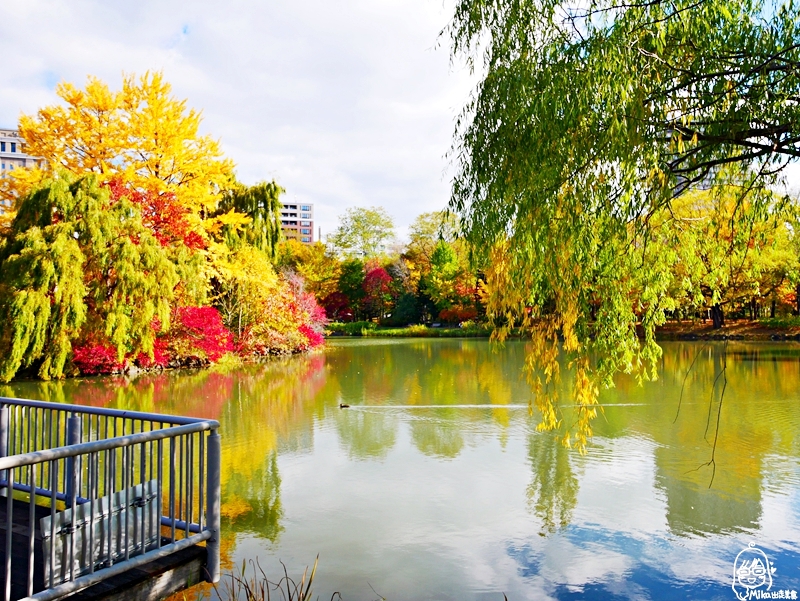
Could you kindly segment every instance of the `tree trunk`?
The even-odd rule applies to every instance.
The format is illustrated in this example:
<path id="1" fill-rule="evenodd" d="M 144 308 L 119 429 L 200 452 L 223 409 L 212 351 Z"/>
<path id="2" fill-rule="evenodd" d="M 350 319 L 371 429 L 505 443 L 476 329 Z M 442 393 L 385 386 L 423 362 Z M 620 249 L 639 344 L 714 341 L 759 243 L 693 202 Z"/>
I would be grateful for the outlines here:
<path id="1" fill-rule="evenodd" d="M 798 283 L 796 287 L 796 302 L 797 314 L 800 315 L 800 283 Z"/>
<path id="2" fill-rule="evenodd" d="M 775 318 L 776 310 L 776 300 L 772 298 L 771 302 L 770 313 L 770 318 L 773 319 Z"/>
<path id="3" fill-rule="evenodd" d="M 716 304 L 711 307 L 711 317 L 713 325 L 713 329 L 718 329 L 724 326 L 724 317 L 723 310 L 720 304 Z"/>

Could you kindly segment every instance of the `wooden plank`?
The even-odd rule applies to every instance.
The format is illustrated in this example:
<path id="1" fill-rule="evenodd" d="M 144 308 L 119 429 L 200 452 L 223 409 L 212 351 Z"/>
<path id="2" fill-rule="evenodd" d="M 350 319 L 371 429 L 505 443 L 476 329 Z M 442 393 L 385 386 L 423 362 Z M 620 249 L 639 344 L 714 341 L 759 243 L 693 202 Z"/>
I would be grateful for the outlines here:
<path id="1" fill-rule="evenodd" d="M 204 580 L 206 560 L 206 551 L 204 547 L 195 546 L 146 565 L 142 568 L 130 571 L 65 598 L 71 601 L 152 601 L 159 601 L 175 593 L 200 583 Z"/>

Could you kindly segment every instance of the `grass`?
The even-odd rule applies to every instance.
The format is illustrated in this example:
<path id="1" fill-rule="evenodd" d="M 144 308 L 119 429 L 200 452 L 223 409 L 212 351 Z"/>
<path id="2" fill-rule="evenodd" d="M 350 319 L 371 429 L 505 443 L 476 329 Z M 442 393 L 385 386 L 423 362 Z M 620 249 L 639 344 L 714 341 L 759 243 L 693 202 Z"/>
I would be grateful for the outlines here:
<path id="1" fill-rule="evenodd" d="M 779 329 L 786 328 L 800 327 L 800 316 L 784 316 L 786 317 L 766 318 L 757 319 L 757 323 L 763 327 Z"/>
<path id="2" fill-rule="evenodd" d="M 252 573 L 248 572 L 248 562 L 243 561 L 241 567 L 236 569 L 233 573 L 225 575 L 220 586 L 214 585 L 215 590 L 219 598 L 224 601 L 270 601 L 274 598 L 284 601 L 310 601 L 312 593 L 312 585 L 316 572 L 319 556 L 317 557 L 309 575 L 307 566 L 298 582 L 289 576 L 285 564 L 281 562 L 284 572 L 284 576 L 276 582 L 271 582 L 258 561 L 249 560 L 249 565 Z M 337 597 L 341 600 L 341 594 L 335 591 L 331 596 L 331 601 Z"/>
<path id="3" fill-rule="evenodd" d="M 281 562 L 285 574 L 278 582 L 271 582 L 257 560 L 243 561 L 241 567 L 234 572 L 224 576 L 220 586 L 214 585 L 214 589 L 221 601 L 271 601 L 273 597 L 277 601 L 280 597 L 281 601 L 310 601 L 312 593 L 312 584 L 316 573 L 319 557 L 318 554 L 310 573 L 307 566 L 298 582 L 289 576 L 286 566 Z M 370 584 L 372 590 L 377 596 L 377 601 L 387 601 L 386 597 L 379 594 Z M 340 592 L 335 592 L 330 596 L 330 601 L 337 599 L 343 601 Z M 508 601 L 507 596 L 503 593 L 503 601 Z M 248 564 L 252 573 L 248 572 Z"/>
<path id="4" fill-rule="evenodd" d="M 460 328 L 432 328 L 421 324 L 402 327 L 382 327 L 375 323 L 362 321 L 350 323 L 329 323 L 325 332 L 329 335 L 338 335 L 372 337 L 404 338 L 409 337 L 460 338 L 467 337 L 488 337 L 491 333 L 491 327 L 474 324 L 470 324 Z"/>
<path id="5" fill-rule="evenodd" d="M 363 336 L 365 331 L 374 330 L 378 328 L 378 324 L 370 321 L 359 321 L 357 322 L 344 323 L 340 322 L 331 322 L 326 327 L 326 334 L 330 335 L 333 334 L 352 336 Z"/>

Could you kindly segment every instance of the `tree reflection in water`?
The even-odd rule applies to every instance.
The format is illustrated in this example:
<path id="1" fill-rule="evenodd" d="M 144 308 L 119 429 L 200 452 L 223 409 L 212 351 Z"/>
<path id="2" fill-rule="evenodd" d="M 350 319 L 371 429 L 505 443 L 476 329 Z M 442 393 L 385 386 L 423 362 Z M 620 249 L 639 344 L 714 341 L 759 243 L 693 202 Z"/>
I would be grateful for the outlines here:
<path id="1" fill-rule="evenodd" d="M 534 513 L 542 522 L 542 534 L 547 535 L 567 527 L 571 520 L 577 501 L 579 482 L 575 475 L 570 461 L 571 451 L 563 446 L 557 437 L 547 433 L 535 433 L 529 436 L 528 455 L 532 472 L 532 478 L 527 490 L 528 509 Z"/>

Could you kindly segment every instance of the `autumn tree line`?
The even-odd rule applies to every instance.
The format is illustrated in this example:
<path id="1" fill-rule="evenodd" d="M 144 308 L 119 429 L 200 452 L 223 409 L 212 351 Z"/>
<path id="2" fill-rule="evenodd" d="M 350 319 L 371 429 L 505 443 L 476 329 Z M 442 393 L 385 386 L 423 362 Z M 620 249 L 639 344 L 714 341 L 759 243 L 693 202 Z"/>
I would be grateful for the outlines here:
<path id="1" fill-rule="evenodd" d="M 394 223 L 384 208 L 349 208 L 326 244 L 304 245 L 292 240 L 278 244 L 277 266 L 301 274 L 331 321 L 376 320 L 385 325 L 394 326 L 437 322 L 444 326 L 473 321 L 493 326 L 517 323 L 526 309 L 522 305 L 517 312 L 487 317 L 486 302 L 505 291 L 501 283 L 508 270 L 509 250 L 501 245 L 495 247 L 491 261 L 478 262 L 460 233 L 457 217 L 445 211 L 425 213 L 417 217 L 409 229 L 409 241 L 403 245 L 396 243 Z M 727 317 L 756 319 L 799 315 L 800 235 L 794 199 L 763 190 L 758 198 L 741 186 L 694 186 L 667 210 L 654 214 L 647 258 L 653 264 L 668 263 L 668 294 L 662 299 L 668 303 L 668 316 L 676 320 L 706 320 L 719 328 Z M 588 311 L 596 313 L 601 307 L 599 302 L 588 302 Z"/>
<path id="2" fill-rule="evenodd" d="M 443 211 L 425 213 L 418 216 L 409 228 L 409 241 L 404 244 L 397 243 L 394 223 L 385 209 L 378 207 L 348 209 L 340 218 L 340 224 L 324 244 L 304 245 L 292 240 L 279 244 L 277 262 L 280 268 L 294 271 L 302 276 L 332 321 L 343 322 L 373 320 L 385 325 L 400 326 L 425 323 L 459 324 L 466 321 L 486 320 L 481 298 L 482 272 L 471 263 L 468 245 L 458 235 L 457 224 L 453 216 Z"/>
<path id="3" fill-rule="evenodd" d="M 224 157 L 216 140 L 199 134 L 200 115 L 175 98 L 160 73 L 125 78 L 119 92 L 91 77 L 85 89 L 62 83 L 56 90 L 63 103 L 20 118 L 19 128 L 27 154 L 42 158 L 35 167 L 15 170 L 0 182 L 0 379 L 6 381 L 21 373 L 46 378 L 212 363 L 223 359 L 305 351 L 322 343 L 326 322 L 372 320 L 386 325 L 483 323 L 496 328 L 508 327 L 561 312 L 558 293 L 544 291 L 534 315 L 530 298 L 542 262 L 520 271 L 520 250 L 507 235 L 482 248 L 464 232 L 477 225 L 450 211 L 424 213 L 411 224 L 405 244 L 397 243 L 392 217 L 381 207 L 347 209 L 328 241 L 308 245 L 282 238 L 280 224 L 281 188 L 275 181 L 246 186 L 236 180 L 233 163 Z M 605 254 L 625 263 L 627 275 L 616 284 L 630 289 L 611 306 L 603 291 L 614 274 L 598 271 L 584 285 L 577 310 L 588 317 L 588 329 L 619 321 L 610 338 L 629 335 L 627 324 L 645 320 L 654 303 L 668 316 L 679 319 L 708 318 L 721 326 L 727 316 L 755 318 L 799 313 L 800 241 L 794 198 L 751 186 L 746 172 L 723 183 L 684 182 L 688 189 L 667 205 L 648 213 L 646 236 L 636 232 L 642 220 L 627 221 L 632 246 L 602 244 L 602 226 L 589 233 L 595 255 L 582 257 L 565 247 L 546 259 L 560 265 L 561 280 Z M 552 233 L 568 214 L 555 211 L 547 231 Z M 514 228 L 525 228 L 523 214 L 507 216 Z M 533 239 L 530 260 L 542 253 Z"/>
<path id="4" fill-rule="evenodd" d="M 124 78 L 121 90 L 113 91 L 103 82 L 91 77 L 85 90 L 63 82 L 56 90 L 63 103 L 43 108 L 35 115 L 21 117 L 18 128 L 28 154 L 41 159 L 35 167 L 15 169 L 0 181 L 0 382 L 20 375 L 34 375 L 45 379 L 163 367 L 207 364 L 226 359 L 303 351 L 322 343 L 325 314 L 300 277 L 280 272 L 275 266 L 280 233 L 279 211 L 282 189 L 273 181 L 246 187 L 236 180 L 233 162 L 223 156 L 218 141 L 199 133 L 201 115 L 173 96 L 169 85 L 158 72 Z"/>

